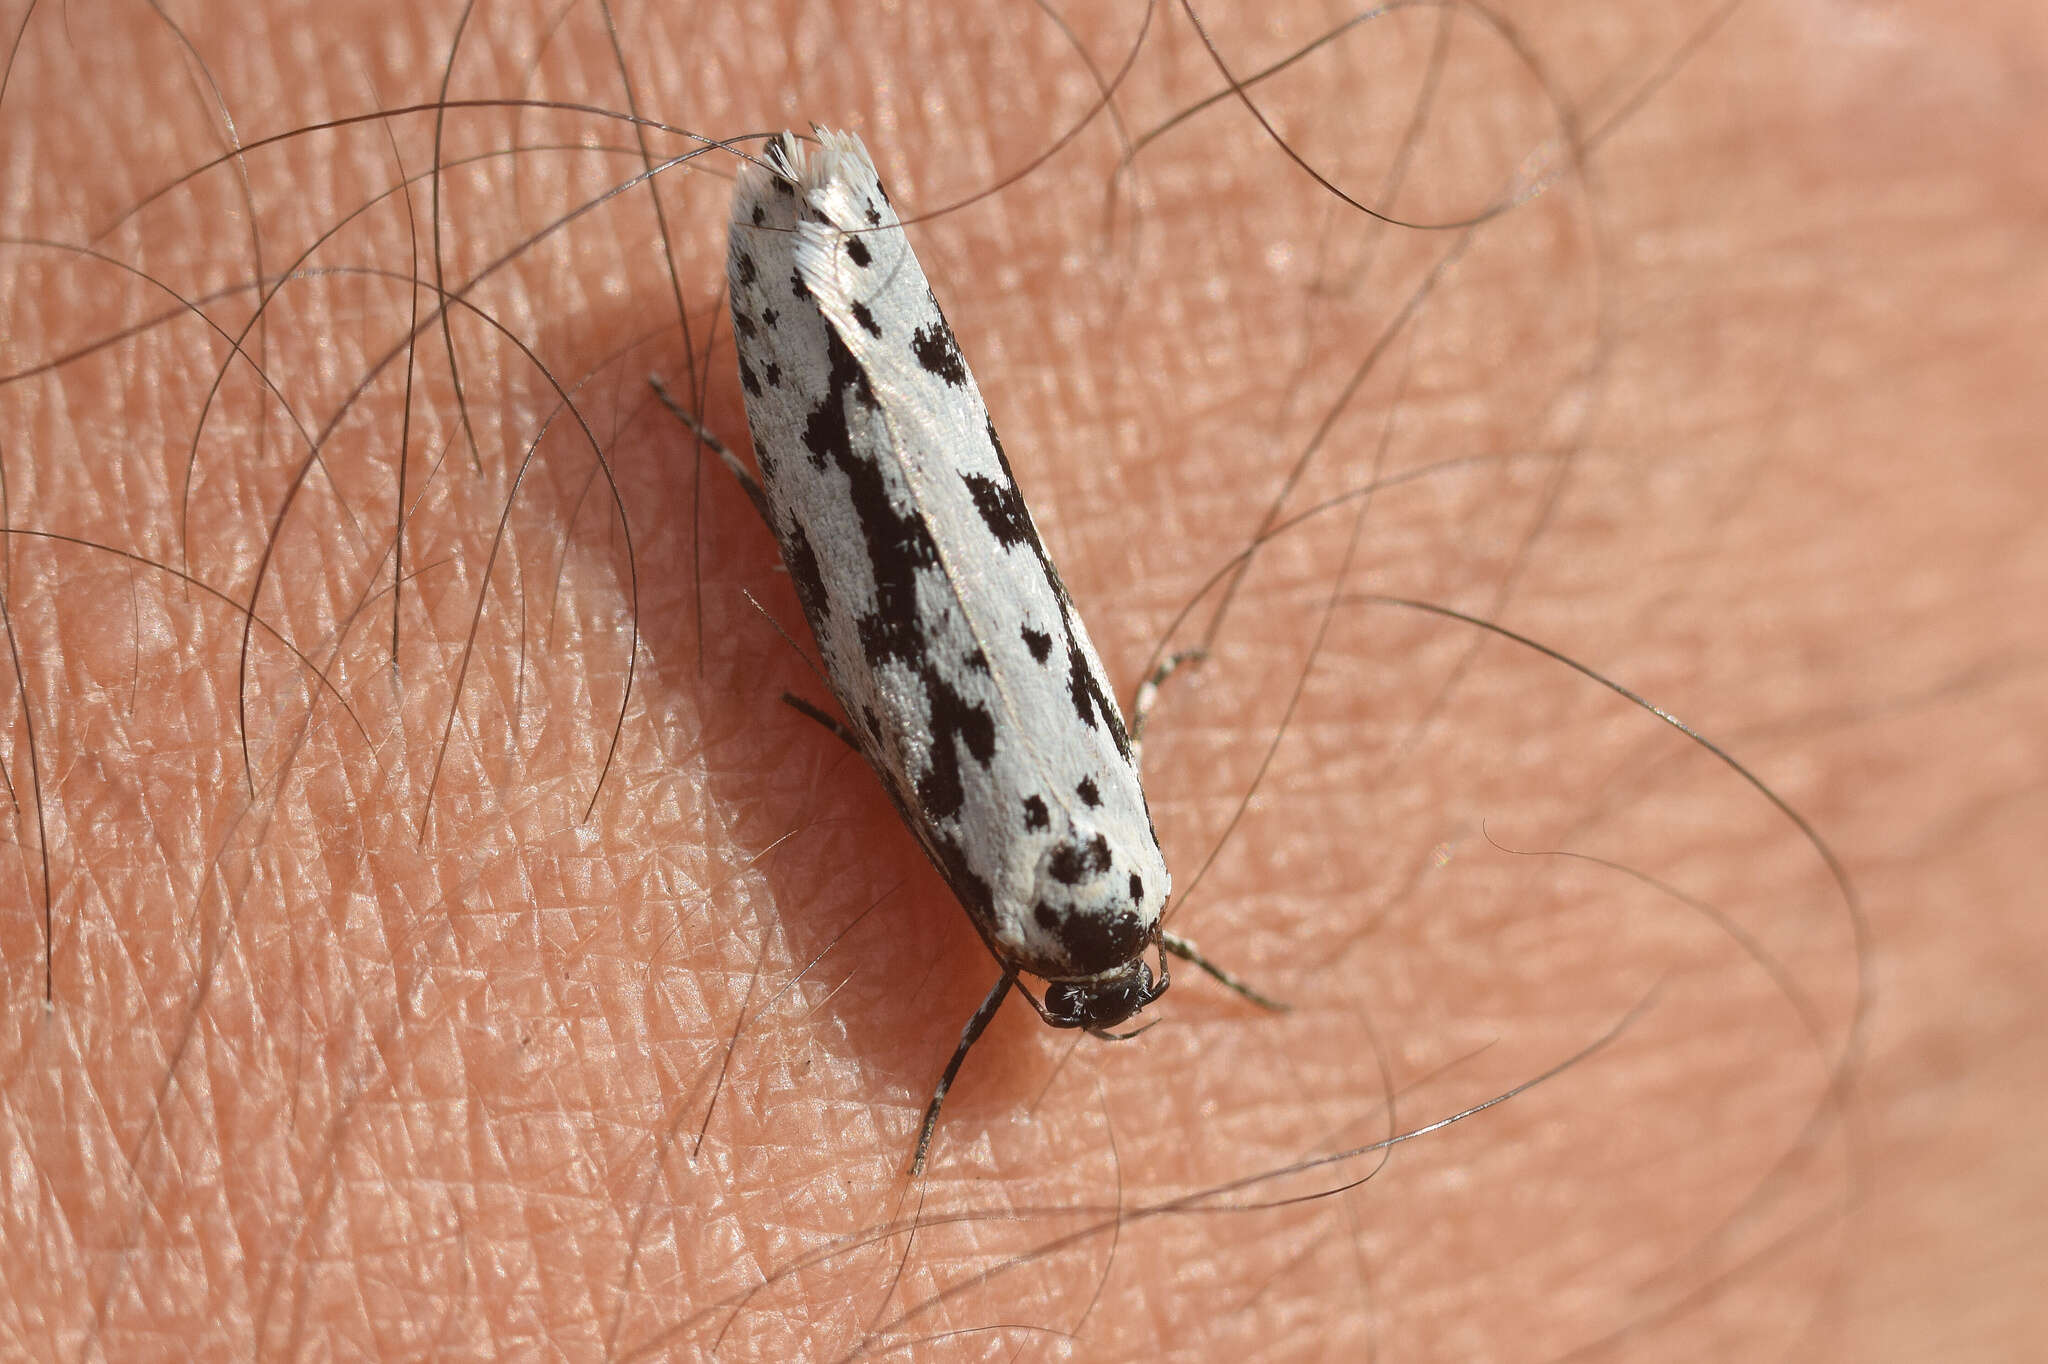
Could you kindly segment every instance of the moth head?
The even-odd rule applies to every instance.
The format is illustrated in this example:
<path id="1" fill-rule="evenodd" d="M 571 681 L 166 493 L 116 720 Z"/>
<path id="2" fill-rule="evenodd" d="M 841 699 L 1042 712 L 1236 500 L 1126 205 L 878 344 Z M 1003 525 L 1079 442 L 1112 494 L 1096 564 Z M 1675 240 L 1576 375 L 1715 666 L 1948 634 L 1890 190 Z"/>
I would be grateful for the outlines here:
<path id="1" fill-rule="evenodd" d="M 1149 966 L 1139 957 L 1107 972 L 1081 980 L 1049 981 L 1044 992 L 1043 1015 L 1047 1022 L 1058 1027 L 1079 1027 L 1097 1034 L 1125 1023 L 1165 991 L 1164 975 L 1156 984 Z"/>

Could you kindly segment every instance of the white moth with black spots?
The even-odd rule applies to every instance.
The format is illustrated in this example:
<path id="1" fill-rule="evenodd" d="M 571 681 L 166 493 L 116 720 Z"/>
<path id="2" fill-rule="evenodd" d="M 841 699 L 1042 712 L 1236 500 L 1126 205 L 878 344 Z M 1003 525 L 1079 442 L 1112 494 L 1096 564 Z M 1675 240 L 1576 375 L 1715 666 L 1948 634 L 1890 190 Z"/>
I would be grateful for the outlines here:
<path id="1" fill-rule="evenodd" d="M 1156 979 L 1144 953 L 1172 951 L 1243 989 L 1161 925 L 1171 883 L 1145 799 L 1132 741 L 1094 648 L 1027 511 L 977 387 L 864 147 L 855 134 L 816 129 L 817 149 L 784 132 L 740 172 L 733 198 L 728 270 L 739 369 L 760 481 L 720 449 L 775 535 L 855 743 L 1002 967 L 1002 976 L 969 1023 L 928 1107 L 911 1169 L 921 1169 L 943 1099 L 965 1055 L 1014 985 L 1049 1024 L 1105 1035 L 1163 994 L 1169 979 L 1163 954 Z M 1042 1001 L 1016 982 L 1021 972 L 1047 981 Z"/>

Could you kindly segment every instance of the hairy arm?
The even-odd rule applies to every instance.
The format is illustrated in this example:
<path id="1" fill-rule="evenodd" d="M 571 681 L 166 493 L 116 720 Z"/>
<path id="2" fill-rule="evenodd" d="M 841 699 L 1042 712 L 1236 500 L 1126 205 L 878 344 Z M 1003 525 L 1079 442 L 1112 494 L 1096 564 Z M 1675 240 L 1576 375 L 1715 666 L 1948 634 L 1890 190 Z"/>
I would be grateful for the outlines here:
<path id="1" fill-rule="evenodd" d="M 1441 224 L 1497 203 L 1519 174 L 1559 170 L 1543 193 L 1470 232 L 1374 228 L 1228 100 L 1146 143 L 1121 175 L 1106 117 L 996 195 L 912 229 L 1014 461 L 1113 675 L 1129 689 L 1186 603 L 1247 548 L 1270 516 L 1384 483 L 1262 545 L 1199 669 L 1174 682 L 1155 717 L 1147 779 L 1181 899 L 1176 928 L 1294 1010 L 1268 1019 L 1192 974 L 1176 975 L 1163 1023 L 1122 1047 L 1055 1035 L 1013 1007 L 995 1023 L 949 1102 L 927 1183 L 902 1174 L 930 1084 L 994 969 L 870 775 L 776 702 L 825 698 L 744 593 L 797 632 L 795 603 L 744 497 L 646 397 L 658 368 L 728 434 L 744 429 L 718 297 L 728 164 L 718 155 L 596 203 L 643 155 L 624 121 L 546 110 L 450 109 L 306 132 L 143 197 L 224 151 L 345 113 L 449 100 L 537 98 L 624 110 L 630 103 L 600 10 L 330 5 L 192 18 L 183 37 L 145 7 L 27 17 L 0 113 L 10 138 L 1 432 L 8 847 L 0 864 L 0 1337 L 38 1358 L 341 1350 L 834 1357 L 914 1337 L 939 1358 L 1073 1338 L 1082 1356 L 1721 1357 L 1800 1342 L 1843 1359 L 2037 1339 L 2026 1270 L 2040 1239 L 2022 1142 L 2042 1112 L 2036 962 L 2040 411 L 2013 318 L 2042 293 L 2018 56 L 2042 36 L 1989 6 L 1970 23 L 1755 5 L 1636 28 L 1632 6 L 1489 23 L 1421 8 L 1360 27 L 1256 92 L 1319 173 L 1356 200 Z M 907 218 L 1027 168 L 1079 121 L 1139 37 L 1143 15 L 989 5 L 958 29 L 848 6 L 748 17 L 664 5 L 617 15 L 640 114 L 726 137 L 814 119 L 862 128 Z M 1814 849 L 1757 791 L 1661 724 L 1555 663 L 1445 617 L 1371 599 L 1427 599 L 1536 637 L 1644 692 L 1734 750 L 1831 840 L 1864 890 L 1860 933 Z M 1410 1129 L 1610 1045 L 1497 1109 L 1401 1148 L 1359 1189 L 1292 1205 L 1196 1212 L 1176 1199 Z M 1219 87 L 1184 14 L 1159 12 L 1116 106 L 1133 141 Z M 1302 48 L 1334 19 L 1203 13 L 1244 74 Z M 1251 1181 L 1199 1206 L 1276 1203 L 1370 1173 L 1373 1159 Z"/>

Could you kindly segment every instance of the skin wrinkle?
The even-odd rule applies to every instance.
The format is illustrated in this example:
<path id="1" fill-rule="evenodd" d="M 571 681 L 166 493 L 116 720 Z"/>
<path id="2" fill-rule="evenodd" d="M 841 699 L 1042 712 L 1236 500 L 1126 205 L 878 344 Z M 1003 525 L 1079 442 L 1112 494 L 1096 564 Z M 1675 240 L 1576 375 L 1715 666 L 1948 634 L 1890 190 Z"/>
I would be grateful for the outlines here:
<path id="1" fill-rule="evenodd" d="M 646 371 L 686 376 L 642 189 L 481 287 L 476 301 L 533 340 L 607 443 L 633 515 L 643 645 L 618 763 L 584 822 L 625 674 L 626 572 L 607 496 L 560 418 L 519 494 L 429 830 L 417 811 L 510 472 L 557 400 L 511 351 L 456 317 L 478 460 L 461 444 L 436 326 L 419 350 L 400 662 L 389 656 L 389 540 L 402 376 L 374 385 L 301 495 L 258 610 L 325 669 L 375 742 L 258 630 L 248 796 L 233 726 L 240 619 L 213 599 L 85 549 L 6 536 L 0 574 L 35 716 L 56 894 L 56 1010 L 43 1013 L 40 870 L 17 682 L 0 672 L 9 833 L 0 850 L 0 1354 L 70 1359 L 639 1350 L 738 1359 L 849 1352 L 879 1323 L 939 1358 L 984 1358 L 1073 1330 L 1073 1357 L 1547 1359 L 1655 1313 L 1659 1280 L 1770 1173 L 1819 1084 L 1798 1013 L 1721 933 L 1634 883 L 1488 846 L 1596 850 L 1726 908 L 1788 960 L 1836 1041 L 1846 1018 L 1840 918 L 1804 847 L 1687 749 L 1497 642 L 1435 703 L 1470 636 L 1399 613 L 1344 606 L 1275 768 L 1216 869 L 1189 893 L 1295 682 L 1347 527 L 1331 516 L 1269 547 L 1208 665 L 1169 688 L 1146 752 L 1152 806 L 1185 906 L 1168 919 L 1295 1006 L 1272 1021 L 1179 969 L 1155 1030 L 1118 1047 L 1053 1033 L 1011 1002 L 949 1098 L 929 1185 L 899 1202 L 913 1124 L 993 965 L 863 767 L 773 698 L 817 683 L 739 594 L 799 619 L 745 499 L 707 465 L 701 555 L 692 558 L 690 441 L 644 402 Z M 1805 1216 L 1822 1228 L 1605 1352 L 1608 1358 L 2010 1359 L 2043 1334 L 2041 929 L 2043 467 L 2039 107 L 2039 7 L 1984 2 L 1939 13 L 1747 5 L 1593 153 L 1597 193 L 1563 183 L 1488 237 L 1401 340 L 1296 508 L 1366 477 L 1389 410 L 1403 460 L 1512 456 L 1376 496 L 1351 592 L 1403 589 L 1485 612 L 1576 402 L 1592 227 L 1613 348 L 1565 490 L 1501 615 L 1641 689 L 1733 747 L 1833 838 L 1865 890 L 1882 989 L 1854 1102 L 1865 1180 L 1845 1221 L 1840 1143 L 1788 1176 L 1734 1243 L 1753 1255 Z M 1102 228 L 1118 148 L 1099 124 L 1019 188 L 912 230 L 1113 678 L 1127 691 L 1172 612 L 1237 548 L 1434 236 L 1365 237 L 1222 107 L 1149 147 Z M 1087 69 L 1035 10 L 940 35 L 882 9 L 761 15 L 686 5 L 618 13 L 641 109 L 736 132 L 815 117 L 862 127 L 910 217 L 986 187 L 1086 111 Z M 202 438 L 190 545 L 176 540 L 186 447 L 222 347 L 187 319 L 0 390 L 5 520 L 148 554 L 238 597 L 304 444 L 239 363 Z M 5 235 L 84 243 L 173 171 L 220 154 L 217 110 L 148 6 L 31 14 L 0 108 Z M 244 140 L 438 88 L 456 12 L 341 1 L 273 16 L 199 5 L 177 14 Z M 1386 1173 L 1346 1199 L 1252 1214 L 1138 1217 L 1140 1205 L 1385 1130 L 1370 1036 L 1390 1050 L 1405 1127 L 1520 1082 L 1607 1029 L 1661 980 L 1660 999 L 1608 1053 L 1522 1098 L 1397 1152 Z M 1366 198 L 1403 130 L 1435 19 L 1417 11 L 1303 66 L 1284 127 Z M 336 273 L 290 284 L 248 347 L 316 430 L 411 314 L 401 283 Z M 465 35 L 454 95 L 545 94 L 623 108 L 595 13 L 490 5 Z M 271 268 L 401 174 L 370 124 L 250 153 L 256 226 Z M 0 247 L 9 374 L 155 314 L 166 298 L 60 252 Z M 519 173 L 486 161 L 443 186 L 450 287 L 547 218 L 632 172 L 633 157 L 529 152 Z M 99 243 L 195 298 L 249 277 L 247 208 L 223 169 Z M 1704 14 L 1551 5 L 1514 13 L 1568 91 L 1630 89 Z M 1521 123 L 1424 142 L 1403 205 L 1468 209 L 1500 172 L 1456 165 L 1459 148 L 1529 149 L 1550 125 L 1513 80 L 1460 76 L 1499 45 L 1458 28 L 1442 107 L 1496 93 Z M 727 181 L 663 177 L 692 324 L 717 313 Z M 1122 112 L 1136 131 L 1214 87 L 1184 26 L 1142 62 Z M 1331 13 L 1196 6 L 1241 71 L 1306 42 Z M 1122 1201 L 1123 1227 L 890 1325 L 931 1293 L 1091 1221 L 1017 1211 Z M 311 263 L 433 275 L 398 199 Z M 1101 69 L 1117 66 L 1140 16 L 1108 5 L 1066 14 Z M 740 384 L 721 336 L 703 411 L 718 432 L 742 431 Z M 903 1241 L 819 1249 L 921 1209 L 928 1222 L 886 1304 Z M 506 145 L 511 116 L 449 117 L 450 157 Z M 528 116 L 522 138 L 632 142 L 624 127 Z M 433 161 L 425 120 L 393 128 L 410 174 Z M 865 44 L 857 63 L 794 58 L 823 33 Z M 727 1041 L 740 1037 L 700 1152 L 692 1149 Z M 233 333 L 255 294 L 210 305 Z M 1409 65 L 1370 65 L 1402 32 Z"/>

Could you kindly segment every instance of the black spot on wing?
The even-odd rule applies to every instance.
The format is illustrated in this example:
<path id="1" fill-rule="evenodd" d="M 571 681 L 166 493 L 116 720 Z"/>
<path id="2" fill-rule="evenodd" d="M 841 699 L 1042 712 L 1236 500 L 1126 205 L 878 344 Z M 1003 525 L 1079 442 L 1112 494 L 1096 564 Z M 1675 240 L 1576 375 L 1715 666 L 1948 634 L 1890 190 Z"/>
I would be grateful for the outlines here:
<path id="1" fill-rule="evenodd" d="M 1035 660 L 1042 664 L 1046 662 L 1050 654 L 1052 643 L 1051 635 L 1026 625 L 1021 630 L 1022 638 Z"/>
<path id="2" fill-rule="evenodd" d="M 999 545 L 1006 549 L 1035 541 L 1035 533 L 1027 509 L 1013 481 L 992 479 L 977 473 L 963 473 L 962 477 L 972 496 L 978 512 Z"/>
<path id="3" fill-rule="evenodd" d="M 766 214 L 765 207 L 758 202 L 752 207 L 750 218 L 753 225 L 762 226 L 766 220 Z"/>
<path id="4" fill-rule="evenodd" d="M 1126 765 L 1131 765 L 1135 759 L 1129 735 L 1120 713 L 1108 699 L 1103 698 L 1104 712 L 1112 739 Z M 1156 843 L 1156 829 L 1154 829 L 1154 840 Z"/>
<path id="5" fill-rule="evenodd" d="M 938 320 L 917 329 L 912 336 L 912 353 L 922 367 L 952 387 L 964 387 L 967 381 L 967 370 L 953 335 L 941 315 Z"/>
<path id="6" fill-rule="evenodd" d="M 1077 785 L 1077 793 L 1086 806 L 1093 808 L 1098 807 L 1102 804 L 1099 791 L 1092 777 L 1084 777 Z"/>
<path id="7" fill-rule="evenodd" d="M 837 398 L 829 394 L 826 399 L 807 416 L 803 436 L 803 443 L 815 466 L 822 471 L 841 458 L 850 456 L 851 437 L 843 407 Z"/>
<path id="8" fill-rule="evenodd" d="M 783 556 L 807 618 L 811 623 L 815 634 L 829 617 L 831 608 L 814 549 L 800 524 L 792 524 L 781 537 Z"/>
<path id="9" fill-rule="evenodd" d="M 741 382 L 746 393 L 752 397 L 760 397 L 763 391 L 762 386 L 743 355 L 738 358 L 738 366 Z"/>
<path id="10" fill-rule="evenodd" d="M 1119 712 L 1083 653 L 1078 639 L 1070 632 L 1068 643 L 1069 689 L 1078 719 L 1092 728 L 1100 725 L 1106 728 L 1119 752 L 1127 763 L 1131 758 L 1130 742 Z"/>
<path id="11" fill-rule="evenodd" d="M 776 309 L 771 307 L 763 310 L 761 316 L 762 324 L 772 329 L 778 325 L 779 315 Z"/>
<path id="12" fill-rule="evenodd" d="M 852 305 L 851 312 L 855 322 L 872 336 L 879 339 L 882 335 L 881 329 L 870 311 L 864 304 L 856 302 Z"/>
<path id="13" fill-rule="evenodd" d="M 1070 638 L 1068 650 L 1069 692 L 1078 720 L 1092 728 L 1098 725 L 1097 708 L 1094 703 L 1097 687 L 1078 644 Z"/>
<path id="14" fill-rule="evenodd" d="M 734 278 L 742 288 L 749 288 L 756 282 L 758 275 L 756 263 L 750 253 L 742 250 L 735 252 L 733 258 L 733 270 Z"/>
<path id="15" fill-rule="evenodd" d="M 880 212 L 871 202 L 866 208 L 865 214 L 866 220 L 870 226 L 880 226 L 883 220 Z"/>
<path id="16" fill-rule="evenodd" d="M 846 472 L 874 581 L 876 608 L 862 617 L 858 627 L 864 656 L 872 669 L 891 662 L 902 662 L 937 676 L 930 659 L 926 624 L 919 597 L 919 580 L 929 573 L 937 587 L 940 557 L 927 527 L 913 516 L 900 513 L 890 502 L 880 471 L 869 461 L 850 456 L 840 467 Z"/>
<path id="17" fill-rule="evenodd" d="M 809 290 L 799 274 L 793 271 L 789 281 L 792 294 L 797 300 L 808 300 L 810 296 Z"/>
<path id="18" fill-rule="evenodd" d="M 923 657 L 923 637 L 916 624 L 913 612 L 904 612 L 899 602 L 904 591 L 909 590 L 914 605 L 915 588 L 892 584 L 885 588 L 880 585 L 878 572 L 877 609 L 862 616 L 856 624 L 862 655 L 871 668 L 878 668 L 892 660 Z"/>
<path id="19" fill-rule="evenodd" d="M 857 236 L 852 236 L 847 239 L 845 250 L 848 257 L 857 267 L 866 268 L 871 264 L 872 256 L 868 246 Z M 871 221 L 878 217 L 871 212 Z"/>
<path id="20" fill-rule="evenodd" d="M 1141 878 L 1135 871 L 1130 877 L 1129 884 L 1130 896 L 1134 904 L 1142 904 L 1143 898 L 1143 883 Z"/>
<path id="21" fill-rule="evenodd" d="M 857 462 L 852 446 L 848 407 L 849 399 L 873 408 L 875 403 L 865 375 L 846 346 L 828 328 L 826 337 L 828 368 L 826 393 L 806 417 L 802 441 L 820 471 L 832 465 L 847 469 Z"/>
<path id="22" fill-rule="evenodd" d="M 937 670 L 927 665 L 917 670 L 932 708 L 932 732 L 931 767 L 918 778 L 917 788 L 921 807 L 933 817 L 947 819 L 957 814 L 964 803 L 964 787 L 961 774 L 960 747 L 964 744 L 970 757 L 984 768 L 992 760 L 994 748 L 994 722 L 986 708 L 965 698 L 945 682 Z"/>
<path id="23" fill-rule="evenodd" d="M 1049 828 L 1049 810 L 1042 798 L 1035 794 L 1025 798 L 1024 807 L 1027 830 L 1042 831 Z"/>
<path id="24" fill-rule="evenodd" d="M 931 817 L 947 819 L 957 815 L 964 802 L 964 790 L 956 751 L 949 757 L 943 756 L 936 747 L 933 751 L 934 763 L 917 779 L 916 790 L 920 811 Z"/>
<path id="25" fill-rule="evenodd" d="M 1133 912 L 1070 914 L 1062 922 L 1058 936 L 1076 973 L 1096 974 L 1130 962 L 1142 953 L 1149 935 L 1141 917 Z"/>
<path id="26" fill-rule="evenodd" d="M 1099 832 L 1084 842 L 1066 841 L 1055 848 L 1048 864 L 1048 871 L 1054 879 L 1065 885 L 1075 885 L 1091 876 L 1101 874 L 1110 868 L 1112 857 L 1106 838 Z"/>
<path id="27" fill-rule="evenodd" d="M 756 336 L 758 327 L 753 318 L 747 314 L 735 311 L 733 315 L 733 324 L 736 335 L 743 339 L 750 340 Z"/>
<path id="28" fill-rule="evenodd" d="M 1034 920 L 1058 941 L 1070 971 L 1076 975 L 1094 975 L 1128 963 L 1142 953 L 1149 936 L 1141 917 L 1135 912 L 1074 912 L 1040 901 L 1034 907 Z"/>
<path id="29" fill-rule="evenodd" d="M 985 768 L 992 760 L 995 748 L 995 734 L 993 718 L 982 705 L 967 701 L 949 688 L 933 688 L 935 696 L 944 696 L 947 704 L 936 720 L 935 728 L 942 732 L 950 731 L 964 743 L 971 758 Z"/>
<path id="30" fill-rule="evenodd" d="M 761 377 L 767 386 L 777 388 L 781 387 L 782 379 L 782 370 L 778 364 L 771 362 L 763 367 Z"/>
<path id="31" fill-rule="evenodd" d="M 1071 622 L 1072 618 L 1071 600 L 1057 571 L 1033 529 L 1028 532 L 1027 540 L 1039 560 L 1049 585 L 1059 605 L 1063 620 Z M 991 447 L 995 453 L 1006 484 L 1021 508 L 1022 500 L 1016 489 L 1016 481 L 1002 444 L 991 419 L 985 417 L 985 434 Z M 1024 512 L 1021 517 L 1024 525 L 1030 527 L 1028 512 Z"/>

